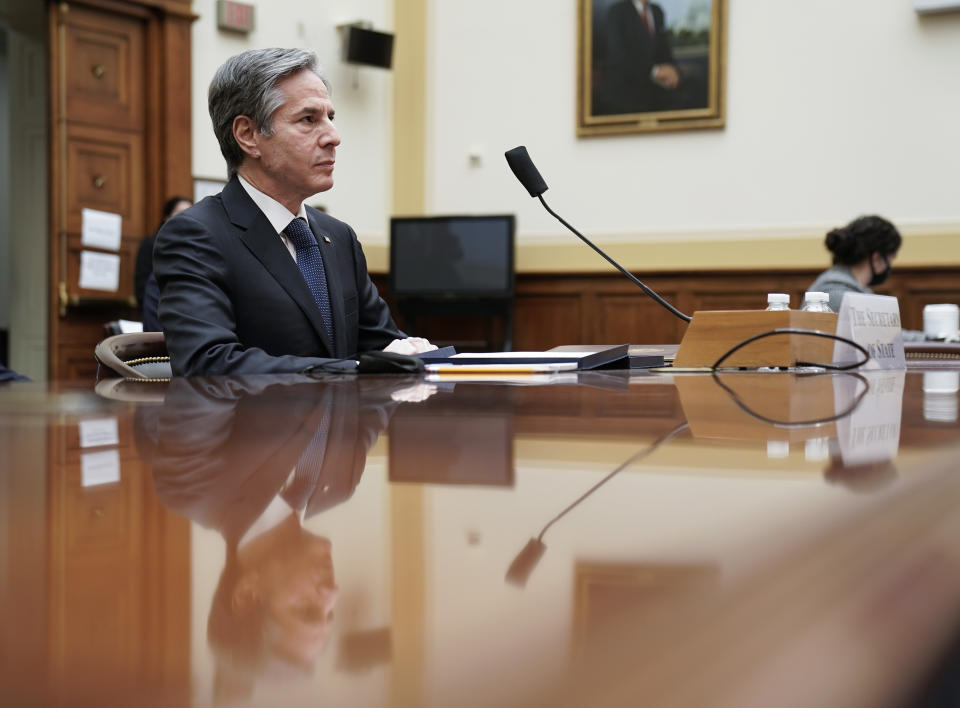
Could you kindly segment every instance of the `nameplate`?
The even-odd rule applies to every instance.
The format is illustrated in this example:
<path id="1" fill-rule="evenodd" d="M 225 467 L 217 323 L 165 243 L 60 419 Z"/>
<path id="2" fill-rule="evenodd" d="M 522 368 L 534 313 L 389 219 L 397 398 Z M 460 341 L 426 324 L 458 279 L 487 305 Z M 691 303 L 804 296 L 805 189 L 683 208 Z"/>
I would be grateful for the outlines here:
<path id="1" fill-rule="evenodd" d="M 893 459 L 898 451 L 901 426 L 903 393 L 906 371 L 884 372 L 877 371 L 858 376 L 851 375 L 834 377 L 834 399 L 837 412 L 849 410 L 851 405 L 860 399 L 854 410 L 836 421 L 837 437 L 842 460 L 845 466 L 854 467 Z"/>
<path id="2" fill-rule="evenodd" d="M 889 296 L 854 293 L 847 293 L 842 300 L 836 334 L 856 342 L 870 353 L 870 360 L 861 368 L 869 370 L 902 370 L 906 368 L 904 348 L 898 302 L 895 297 Z M 846 365 L 862 359 L 862 353 L 841 341 L 834 345 L 833 364 Z"/>

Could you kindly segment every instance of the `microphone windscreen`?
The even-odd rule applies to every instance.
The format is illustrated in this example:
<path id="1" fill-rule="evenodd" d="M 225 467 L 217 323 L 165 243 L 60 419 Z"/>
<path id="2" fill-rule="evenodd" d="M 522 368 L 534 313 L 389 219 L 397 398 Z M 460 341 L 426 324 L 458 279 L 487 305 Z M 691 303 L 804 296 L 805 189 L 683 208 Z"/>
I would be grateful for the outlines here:
<path id="1" fill-rule="evenodd" d="M 532 197 L 538 197 L 549 188 L 530 158 L 524 145 L 506 151 L 505 156 L 510 167 L 516 177 L 527 190 Z"/>
<path id="2" fill-rule="evenodd" d="M 509 583 L 521 587 L 525 585 L 535 567 L 546 550 L 545 544 L 540 540 L 536 538 L 532 538 L 513 561 L 507 572 L 505 580 Z"/>

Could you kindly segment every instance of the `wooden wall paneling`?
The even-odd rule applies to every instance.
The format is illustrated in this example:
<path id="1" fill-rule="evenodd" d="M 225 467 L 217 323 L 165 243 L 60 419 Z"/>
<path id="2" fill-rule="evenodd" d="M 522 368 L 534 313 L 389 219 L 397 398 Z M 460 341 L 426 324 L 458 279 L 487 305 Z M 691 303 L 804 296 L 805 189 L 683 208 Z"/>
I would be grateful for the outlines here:
<path id="1" fill-rule="evenodd" d="M 174 195 L 193 196 L 192 156 L 191 82 L 191 27 L 194 17 L 169 15 L 161 27 L 161 53 L 160 62 L 162 74 L 159 84 L 163 88 L 159 97 L 161 105 L 156 114 L 160 117 L 157 133 L 160 140 L 160 169 L 155 173 L 161 177 L 159 188 L 161 192 L 150 224 L 158 224 L 162 202 Z M 183 3 L 189 12 L 189 0 Z"/>
<path id="2" fill-rule="evenodd" d="M 138 240 L 133 238 L 123 239 L 119 251 L 115 252 L 102 251 L 88 247 L 80 247 L 80 234 L 71 234 L 66 238 L 65 271 L 69 282 L 78 284 L 67 294 L 71 301 L 80 301 L 81 297 L 85 307 L 94 308 L 97 300 L 102 300 L 101 308 L 108 303 L 117 313 L 106 312 L 107 320 L 115 319 L 126 312 L 135 320 L 139 318 L 139 312 L 136 307 L 132 293 L 134 280 L 135 258 Z M 120 256 L 119 288 L 118 292 L 124 294 L 124 300 L 118 300 L 116 293 L 79 287 L 79 279 L 81 255 L 82 250 L 116 254 Z"/>
<path id="3" fill-rule="evenodd" d="M 581 296 L 575 293 L 557 294 L 536 293 L 530 294 L 517 295 L 514 312 L 514 349 L 522 351 L 545 349 L 564 344 L 584 344 L 582 321 L 583 317 Z"/>
<path id="4" fill-rule="evenodd" d="M 444 303 L 444 310 L 437 310 L 428 305 L 412 306 L 401 304 L 392 311 L 400 328 L 411 336 L 422 336 L 439 346 L 454 346 L 460 352 L 502 350 L 505 337 L 505 324 L 502 316 L 473 309 L 472 304 L 463 304 L 463 314 L 456 312 L 457 303 Z"/>
<path id="5" fill-rule="evenodd" d="M 923 326 L 922 315 L 923 309 L 926 305 L 947 303 L 960 304 L 960 274 L 938 274 L 920 278 L 912 278 L 902 283 L 899 297 L 902 321 L 905 328 L 922 330 Z"/>
<path id="6" fill-rule="evenodd" d="M 96 374 L 96 366 L 85 360 L 85 354 L 81 353 L 75 344 L 72 348 L 58 339 L 57 347 L 51 349 L 51 357 L 56 359 L 49 362 L 51 372 L 55 372 L 59 378 L 75 380 L 91 380 Z"/>
<path id="7" fill-rule="evenodd" d="M 692 303 L 691 312 L 703 310 L 749 310 L 764 309 L 766 305 L 766 296 L 768 292 L 785 292 L 791 295 L 791 305 L 799 305 L 797 291 L 800 287 L 797 277 L 769 278 L 761 274 L 742 274 L 738 277 L 719 277 L 715 274 L 687 274 L 683 279 L 681 288 L 690 294 Z"/>
<path id="8" fill-rule="evenodd" d="M 587 395 L 582 389 L 566 387 L 552 387 L 547 391 L 543 391 L 543 395 L 532 397 L 517 395 L 513 404 L 516 420 L 517 432 L 527 434 L 555 434 L 563 432 L 555 425 L 560 421 L 575 423 L 583 421 L 584 400 Z"/>
<path id="9" fill-rule="evenodd" d="M 97 365 L 90 342 L 91 333 L 96 332 L 97 341 L 104 338 L 104 323 L 119 316 L 125 319 L 136 319 L 138 315 L 135 308 L 128 306 L 117 311 L 109 302 L 98 306 L 89 305 L 80 310 L 74 310 L 69 318 L 64 319 L 60 332 L 60 345 L 55 352 L 57 359 L 55 363 L 62 379 L 94 383 L 96 377 Z"/>
<path id="10" fill-rule="evenodd" d="M 50 374 L 53 379 L 82 374 L 92 369 L 89 356 L 83 357 L 103 336 L 103 324 L 124 315 L 132 300 L 132 253 L 144 230 L 144 179 L 148 168 L 144 156 L 146 26 L 149 16 L 132 6 L 132 14 L 112 12 L 65 3 L 57 5 L 51 67 L 53 134 L 51 181 L 57 186 L 51 209 L 52 299 L 50 326 Z M 121 276 L 117 292 L 85 291 L 79 288 L 80 233 L 84 206 L 122 215 Z M 103 303 L 87 308 L 85 302 L 113 303 L 113 309 L 104 309 Z"/>
<path id="11" fill-rule="evenodd" d="M 649 419 L 657 419 L 674 424 L 683 418 L 683 410 L 675 387 L 671 385 L 655 386 L 650 385 L 645 390 L 643 398 L 631 396 L 601 398 L 603 407 L 596 410 L 595 415 L 599 420 L 616 419 L 629 426 L 629 421 L 644 421 L 637 425 L 637 430 L 649 431 Z"/>
<path id="12" fill-rule="evenodd" d="M 537 275 L 517 274 L 515 349 L 545 349 L 560 344 L 629 342 L 634 344 L 651 343 L 678 343 L 687 326 L 657 304 L 638 288 L 616 274 L 571 274 Z M 801 305 L 804 292 L 818 275 L 818 271 L 761 272 L 743 271 L 700 273 L 637 273 L 640 279 L 684 313 L 691 315 L 698 310 L 739 309 L 764 309 L 768 292 L 787 292 L 795 309 Z M 960 303 L 960 267 L 937 268 L 895 268 L 890 280 L 877 292 L 898 297 L 904 326 L 910 329 L 922 329 L 922 309 L 925 304 L 945 302 Z"/>
<path id="13" fill-rule="evenodd" d="M 48 109 L 50 117 L 50 140 L 48 181 L 50 202 L 48 291 L 49 295 L 48 330 L 48 371 L 50 378 L 57 378 L 63 370 L 61 361 L 60 300 L 65 277 L 65 240 L 67 228 L 66 186 L 67 182 L 66 167 L 66 80 L 65 67 L 66 35 L 66 16 L 70 7 L 64 3 L 55 5 L 51 3 L 49 7 L 49 33 L 50 44 Z"/>
<path id="14" fill-rule="evenodd" d="M 149 468 L 142 460 L 133 431 L 135 411 L 130 408 L 117 412 L 118 445 L 107 447 L 81 448 L 78 423 L 69 423 L 57 431 L 48 469 L 49 519 L 49 622 L 50 670 L 60 677 L 58 684 L 71 686 L 72 695 L 60 697 L 62 704 L 110 705 L 110 691 L 133 687 L 156 686 L 152 701 L 158 705 L 187 705 L 190 683 L 190 524 L 164 507 L 156 497 Z M 83 485 L 83 456 L 115 450 L 120 464 L 120 481 L 90 486 Z"/>
<path id="15" fill-rule="evenodd" d="M 596 299 L 597 307 L 596 316 L 587 318 L 595 324 L 589 341 L 595 343 L 678 343 L 682 337 L 682 331 L 685 327 L 684 323 L 666 310 L 658 303 L 637 288 L 637 293 L 623 294 L 599 294 Z M 677 293 L 673 291 L 666 291 L 659 294 L 669 302 L 675 301 Z"/>
<path id="16" fill-rule="evenodd" d="M 749 310 L 764 309 L 766 305 L 766 294 L 759 295 L 755 292 L 711 292 L 697 291 L 693 293 L 695 304 L 692 311 L 713 310 Z"/>
<path id="17" fill-rule="evenodd" d="M 79 352 L 90 351 L 103 336 L 103 323 L 119 318 L 139 319 L 133 304 L 133 270 L 138 243 L 158 224 L 162 202 L 174 194 L 192 195 L 190 156 L 190 26 L 193 19 L 189 0 L 80 0 L 50 4 L 51 152 L 50 378 L 86 375 L 91 369 Z M 123 220 L 120 283 L 117 293 L 81 290 L 78 283 L 81 221 L 81 211 L 84 206 L 121 214 Z"/>
<path id="18" fill-rule="evenodd" d="M 115 131 L 109 129 L 70 125 L 67 129 L 67 231 L 72 234 L 81 234 L 82 208 L 91 208 L 120 214 L 122 218 L 122 232 L 124 237 L 141 238 L 146 230 L 144 177 L 146 172 L 143 133 Z"/>
<path id="19" fill-rule="evenodd" d="M 516 278 L 514 350 L 543 350 L 562 344 L 616 343 L 679 343 L 687 326 L 618 274 L 519 274 Z M 818 275 L 818 271 L 747 271 L 696 273 L 637 273 L 639 278 L 682 312 L 691 315 L 698 310 L 743 309 L 765 309 L 767 292 L 787 292 L 795 309 L 801 305 L 803 294 Z M 921 330 L 923 305 L 935 303 L 960 303 L 960 267 L 922 268 L 895 268 L 891 279 L 877 292 L 898 296 L 904 328 Z M 442 340 L 449 336 L 440 322 L 432 330 L 434 339 Z M 382 293 L 386 293 L 386 276 L 376 275 L 374 279 Z M 389 302 L 393 311 L 397 312 L 394 302 Z M 411 327 L 411 332 L 423 333 Z"/>
<path id="20" fill-rule="evenodd" d="M 153 610 L 145 613 L 143 620 L 144 636 L 153 638 L 141 649 L 150 684 L 164 687 L 165 705 L 189 705 L 190 685 L 186 678 L 190 676 L 191 666 L 190 647 L 191 589 L 190 522 L 184 517 L 173 512 L 158 500 L 154 484 L 144 484 L 141 507 L 146 532 L 141 540 L 141 554 L 152 561 L 144 567 L 144 586 L 145 606 Z M 144 464 L 142 474 L 149 479 L 153 478 L 149 466 Z M 135 415 L 145 412 L 141 409 Z"/>
<path id="21" fill-rule="evenodd" d="M 555 387 L 534 398 L 518 396 L 514 404 L 516 434 L 523 436 L 561 437 L 585 433 L 606 435 L 618 438 L 637 435 L 641 427 L 643 441 L 672 429 L 683 419 L 683 412 L 675 387 L 671 386 L 652 386 L 658 390 L 657 396 L 643 398 L 646 405 L 640 406 L 630 403 L 630 397 L 607 397 L 601 407 L 587 388 Z M 600 381 L 585 379 L 586 385 L 601 386 Z M 611 380 L 607 385 L 617 387 L 620 382 Z M 637 424 L 643 418 L 642 426 Z"/>
<path id="22" fill-rule="evenodd" d="M 60 683 L 88 698 L 94 698 L 92 692 L 135 671 L 141 634 L 142 560 L 139 545 L 143 533 L 138 507 L 143 477 L 121 466 L 121 479 L 116 483 L 85 487 L 82 480 L 81 451 L 64 440 L 58 455 L 66 458 L 64 464 L 53 467 L 51 478 L 51 626 L 54 671 L 63 677 Z"/>
<path id="23" fill-rule="evenodd" d="M 164 135 L 163 123 L 165 115 L 163 55 L 164 51 L 162 30 L 158 22 L 151 22 L 146 25 L 147 45 L 147 60 L 144 71 L 148 89 L 145 94 L 146 112 L 144 126 L 144 145 L 147 162 L 155 168 L 146 171 L 143 177 L 143 188 L 146 204 L 142 211 L 150 226 L 143 229 L 138 235 L 138 242 L 148 234 L 147 228 L 152 231 L 160 220 L 162 203 L 167 199 L 163 189 L 165 159 L 163 155 Z"/>
<path id="24" fill-rule="evenodd" d="M 105 13 L 72 4 L 66 15 L 66 112 L 69 120 L 94 125 L 109 126 L 117 130 L 142 131 L 145 117 L 144 88 L 147 84 L 144 70 L 147 65 L 144 24 L 141 19 Z"/>

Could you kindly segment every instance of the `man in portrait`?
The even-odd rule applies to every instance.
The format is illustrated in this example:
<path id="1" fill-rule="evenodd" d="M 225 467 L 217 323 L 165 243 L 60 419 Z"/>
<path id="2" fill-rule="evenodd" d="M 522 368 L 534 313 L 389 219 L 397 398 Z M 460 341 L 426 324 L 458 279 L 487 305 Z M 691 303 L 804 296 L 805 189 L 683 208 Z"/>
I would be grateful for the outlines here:
<path id="1" fill-rule="evenodd" d="M 681 78 L 674 58 L 663 10 L 660 5 L 644 0 L 616 0 L 604 11 L 600 10 L 594 18 L 596 29 L 594 35 L 597 45 L 595 53 L 597 89 L 595 93 L 595 114 L 625 114 L 665 110 L 671 107 L 671 97 L 680 84 Z"/>

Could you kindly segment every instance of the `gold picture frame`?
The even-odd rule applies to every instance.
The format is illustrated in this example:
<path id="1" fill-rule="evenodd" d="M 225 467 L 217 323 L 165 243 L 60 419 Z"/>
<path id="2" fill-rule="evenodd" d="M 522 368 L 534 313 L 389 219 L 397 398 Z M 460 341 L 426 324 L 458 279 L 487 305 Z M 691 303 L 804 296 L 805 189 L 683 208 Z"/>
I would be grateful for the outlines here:
<path id="1" fill-rule="evenodd" d="M 579 0 L 577 133 L 578 137 L 700 129 L 717 129 L 725 126 L 724 74 L 726 59 L 726 26 L 727 0 L 650 0 L 643 16 L 633 0 Z"/>

